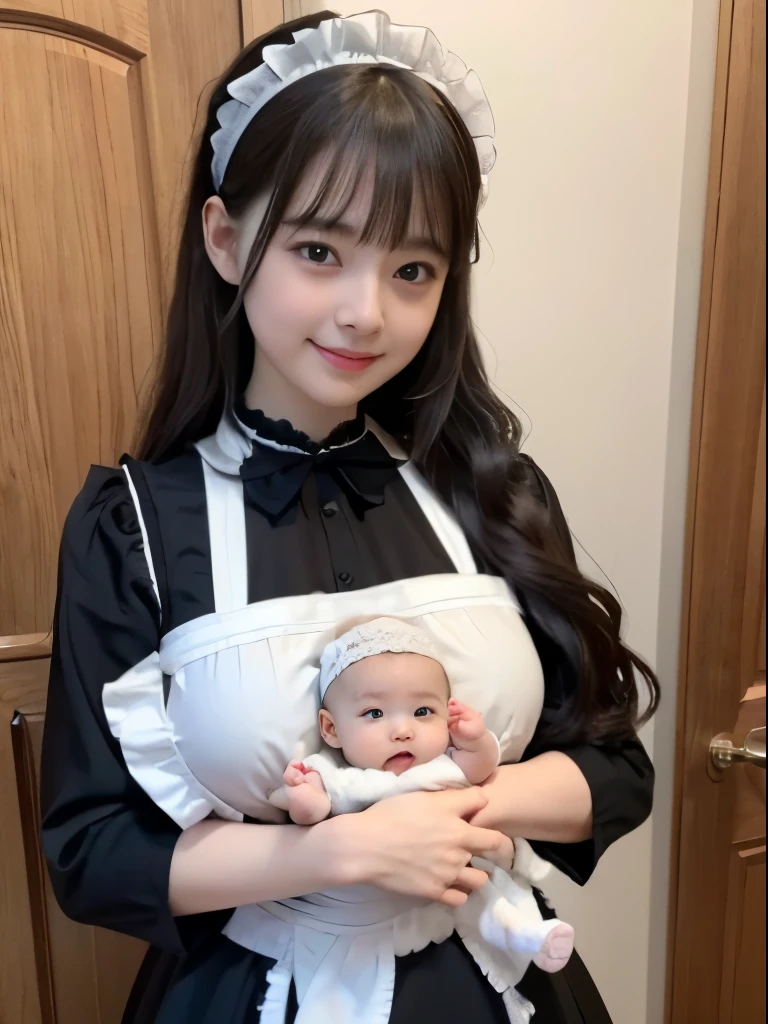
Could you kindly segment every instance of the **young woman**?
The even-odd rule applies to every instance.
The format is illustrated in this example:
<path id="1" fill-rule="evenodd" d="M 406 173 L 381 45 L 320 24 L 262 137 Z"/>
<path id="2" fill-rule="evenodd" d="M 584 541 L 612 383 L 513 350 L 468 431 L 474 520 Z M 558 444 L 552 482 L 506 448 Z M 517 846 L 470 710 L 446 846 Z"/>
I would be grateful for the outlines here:
<path id="1" fill-rule="evenodd" d="M 381 13 L 340 20 L 326 13 L 284 26 L 243 50 L 213 92 L 192 177 L 162 364 L 138 454 L 117 471 L 95 467 L 70 512 L 63 538 L 43 767 L 43 841 L 57 898 L 70 917 L 140 937 L 152 945 L 126 1011 L 126 1021 L 170 1024 L 332 1019 L 338 1024 L 510 1021 L 512 1002 L 486 980 L 457 936 L 429 936 L 405 953 L 386 937 L 391 908 L 427 901 L 455 906 L 488 878 L 467 865 L 476 852 L 511 856 L 511 835 L 528 837 L 538 853 L 584 884 L 606 847 L 646 819 L 652 800 L 653 770 L 635 734 L 639 713 L 638 678 L 648 691 L 646 716 L 656 708 L 657 682 L 648 667 L 621 643 L 621 610 L 609 592 L 580 575 L 559 501 L 541 470 L 519 452 L 520 426 L 488 384 L 469 319 L 470 264 L 477 252 L 477 209 L 493 159 L 492 120 L 479 82 L 425 30 L 391 25 Z M 367 613 L 418 617 L 448 643 L 501 742 L 504 764 L 482 789 L 403 796 L 305 829 L 289 824 L 267 801 L 290 758 L 316 745 L 317 654 L 346 619 Z M 609 1017 L 582 964 L 576 957 L 560 976 L 530 970 L 517 989 L 536 1007 L 535 1024 L 599 1024 Z M 318 999 L 317 945 L 345 930 L 342 956 Z M 379 892 L 374 931 L 346 927 L 361 923 L 357 892 Z M 346 982 L 373 964 L 368 1002 L 350 1004 Z M 318 922 L 321 891 L 335 890 L 341 923 Z M 359 959 L 358 932 L 382 938 L 375 956 Z"/>

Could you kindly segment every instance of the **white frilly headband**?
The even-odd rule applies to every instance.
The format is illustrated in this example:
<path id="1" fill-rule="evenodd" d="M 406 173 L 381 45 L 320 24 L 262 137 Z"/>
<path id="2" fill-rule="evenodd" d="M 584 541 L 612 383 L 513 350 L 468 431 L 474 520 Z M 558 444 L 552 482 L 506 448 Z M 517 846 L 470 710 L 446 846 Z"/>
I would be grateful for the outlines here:
<path id="1" fill-rule="evenodd" d="M 229 84 L 227 91 L 234 98 L 222 104 L 216 115 L 221 127 L 210 137 L 214 153 L 211 169 L 215 190 L 220 189 L 228 163 L 243 132 L 259 110 L 285 87 L 310 74 L 336 65 L 353 64 L 381 64 L 410 70 L 425 80 L 447 97 L 460 114 L 475 143 L 482 179 L 481 206 L 487 192 L 487 177 L 495 162 L 494 121 L 484 90 L 476 73 L 468 69 L 460 58 L 444 49 L 428 28 L 392 24 L 386 13 L 374 11 L 345 18 L 328 19 L 314 29 L 304 29 L 293 33 L 293 44 L 275 44 L 263 48 L 263 63 Z"/>
<path id="2" fill-rule="evenodd" d="M 353 628 L 327 645 L 321 657 L 320 670 L 320 699 L 322 703 L 329 686 L 350 665 L 369 657 L 384 653 L 415 653 L 438 660 L 436 648 L 430 637 L 421 629 L 409 623 L 392 618 L 382 617 Z"/>

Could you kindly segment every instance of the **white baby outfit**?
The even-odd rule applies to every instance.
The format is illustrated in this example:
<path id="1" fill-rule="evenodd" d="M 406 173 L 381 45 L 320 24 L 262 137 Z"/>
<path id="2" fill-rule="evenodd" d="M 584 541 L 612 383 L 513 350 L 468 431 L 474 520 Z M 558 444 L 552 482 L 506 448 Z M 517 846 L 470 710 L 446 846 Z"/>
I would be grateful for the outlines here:
<path id="1" fill-rule="evenodd" d="M 128 771 L 154 802 L 184 829 L 212 815 L 240 822 L 246 815 L 264 822 L 285 822 L 287 816 L 268 799 L 280 787 L 286 763 L 316 754 L 323 748 L 318 726 L 318 666 L 324 647 L 350 625 L 385 615 L 411 622 L 429 634 L 438 646 L 453 696 L 477 709 L 500 742 L 501 762 L 517 762 L 532 738 L 543 707 L 543 671 L 516 599 L 503 579 L 478 573 L 462 530 L 392 440 L 371 422 L 367 424 L 394 458 L 401 459 L 400 472 L 456 567 L 455 573 L 407 579 L 359 590 L 271 599 L 248 605 L 245 516 L 240 466 L 254 442 L 281 447 L 223 419 L 216 434 L 197 445 L 204 469 L 216 611 L 174 628 L 163 639 L 159 650 L 103 688 L 103 704 L 111 732 L 120 743 Z M 387 1024 L 394 990 L 395 957 L 449 938 L 457 924 L 450 909 L 359 887 L 237 908 L 223 930 L 232 941 L 275 960 L 260 1024 L 284 1024 L 291 979 L 295 981 L 299 1005 L 296 1024 Z M 467 922 L 465 945 L 505 999 L 511 1023 L 526 1024 L 532 1009 L 514 989 L 518 976 L 507 953 L 499 954 L 481 940 L 479 923 Z M 149 572 L 154 581 L 152 555 L 130 472 L 125 468 L 144 537 Z"/>
<path id="2" fill-rule="evenodd" d="M 453 910 L 456 930 L 484 969 L 489 962 L 488 974 L 495 986 L 518 984 L 546 935 L 562 923 L 556 919 L 544 920 L 533 894 L 532 884 L 540 887 L 552 868 L 535 853 L 527 840 L 515 838 L 515 861 L 510 874 L 486 859 L 474 857 L 471 864 L 490 874 L 488 883 L 470 896 L 463 906 Z M 335 751 L 326 749 L 303 760 L 304 767 L 319 773 L 331 804 L 331 815 L 360 812 L 383 799 L 403 794 L 467 788 L 471 785 L 452 755 L 453 747 L 428 763 L 412 767 L 400 775 L 377 769 L 363 769 L 348 765 Z M 282 786 L 269 798 L 276 806 L 287 809 L 286 787 Z M 501 952 L 501 956 L 478 946 L 478 929 L 481 939 Z M 514 914 L 514 934 L 510 934 L 509 915 Z"/>

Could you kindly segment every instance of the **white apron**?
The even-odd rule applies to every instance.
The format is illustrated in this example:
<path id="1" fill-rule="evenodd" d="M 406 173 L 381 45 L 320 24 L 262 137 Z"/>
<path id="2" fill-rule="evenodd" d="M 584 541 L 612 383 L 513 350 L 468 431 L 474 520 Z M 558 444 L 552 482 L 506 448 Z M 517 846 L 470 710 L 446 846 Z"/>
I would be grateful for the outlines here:
<path id="1" fill-rule="evenodd" d="M 197 446 L 203 460 L 216 611 L 181 625 L 164 636 L 159 650 L 103 689 L 103 703 L 111 731 L 119 741 L 131 775 L 157 805 L 185 829 L 211 815 L 237 821 L 247 815 L 265 822 L 285 823 L 287 816 L 270 802 L 288 762 L 320 751 L 318 674 L 320 656 L 326 644 L 355 624 L 384 615 L 410 620 L 431 634 L 440 651 L 453 695 L 481 711 L 488 728 L 499 738 L 502 762 L 517 762 L 528 744 L 541 714 L 544 686 L 541 666 L 515 597 L 501 578 L 478 574 L 464 535 L 450 514 L 408 462 L 399 470 L 457 568 L 455 573 L 407 579 L 352 592 L 304 595 L 247 604 L 247 562 L 243 492 L 238 470 L 252 443 L 223 420 L 216 434 Z M 393 896 L 367 886 L 238 908 L 222 931 L 234 942 L 276 961 L 261 1016 L 262 1024 L 284 1023 L 291 976 L 295 980 L 299 1005 L 297 1024 L 385 1024 L 390 1018 L 396 957 L 447 939 L 455 925 L 449 909 Z M 462 936 L 468 949 L 505 1000 L 513 1024 L 527 1022 L 533 1009 L 513 988 L 521 976 L 507 956 L 488 949 L 486 958 L 471 936 Z M 125 468 L 141 526 L 150 574 L 155 580 L 152 557 L 135 489 Z M 369 424 L 394 458 L 403 458 L 391 439 Z"/>

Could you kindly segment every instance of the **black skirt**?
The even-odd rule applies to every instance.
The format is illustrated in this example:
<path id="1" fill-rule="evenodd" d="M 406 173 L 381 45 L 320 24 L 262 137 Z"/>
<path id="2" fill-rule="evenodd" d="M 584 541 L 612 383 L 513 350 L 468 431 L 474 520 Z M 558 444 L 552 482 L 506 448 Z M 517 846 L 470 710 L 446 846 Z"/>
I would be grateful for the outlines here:
<path id="1" fill-rule="evenodd" d="M 151 950 L 141 970 L 124 1015 L 124 1024 L 257 1024 L 267 988 L 266 974 L 273 962 L 241 947 L 219 935 L 182 960 Z M 427 1024 L 436 1020 L 443 1024 L 509 1024 L 502 999 L 492 988 L 455 934 L 450 940 L 398 959 L 392 1013 L 389 1024 Z M 611 1019 L 592 980 L 576 952 L 565 969 L 557 974 L 546 974 L 532 966 L 517 989 L 537 1007 L 532 1024 L 611 1024 Z M 292 1023 L 298 1006 L 292 992 L 285 1024 Z"/>

